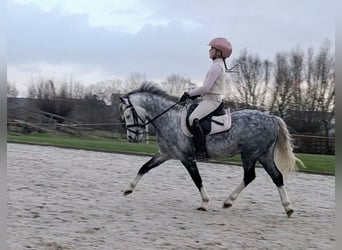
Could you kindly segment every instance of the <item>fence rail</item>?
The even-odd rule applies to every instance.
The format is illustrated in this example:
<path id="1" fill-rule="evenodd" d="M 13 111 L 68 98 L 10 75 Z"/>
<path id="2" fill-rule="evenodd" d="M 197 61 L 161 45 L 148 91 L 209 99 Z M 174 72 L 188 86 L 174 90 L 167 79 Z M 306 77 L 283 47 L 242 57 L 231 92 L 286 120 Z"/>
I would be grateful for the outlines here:
<path id="1" fill-rule="evenodd" d="M 334 155 L 335 153 L 335 138 L 333 137 L 316 136 L 312 135 L 291 135 L 294 140 L 295 147 L 294 150 L 297 153 L 301 153 L 320 154 L 325 154 Z"/>

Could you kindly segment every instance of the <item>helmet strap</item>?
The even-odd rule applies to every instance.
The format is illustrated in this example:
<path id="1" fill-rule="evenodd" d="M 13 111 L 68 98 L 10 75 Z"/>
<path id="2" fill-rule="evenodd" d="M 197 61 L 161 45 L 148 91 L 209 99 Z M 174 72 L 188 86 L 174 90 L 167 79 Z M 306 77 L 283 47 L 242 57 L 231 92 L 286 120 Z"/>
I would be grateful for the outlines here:
<path id="1" fill-rule="evenodd" d="M 224 63 L 225 68 L 225 72 L 229 72 L 229 68 L 228 70 L 225 60 L 225 58 L 222 58 Z"/>
<path id="2" fill-rule="evenodd" d="M 239 75 L 239 69 L 240 65 L 239 64 L 235 64 L 234 66 L 229 69 L 227 68 L 225 62 L 224 63 L 226 68 L 226 72 L 229 73 L 238 73 Z M 237 68 L 235 71 L 234 68 Z"/>

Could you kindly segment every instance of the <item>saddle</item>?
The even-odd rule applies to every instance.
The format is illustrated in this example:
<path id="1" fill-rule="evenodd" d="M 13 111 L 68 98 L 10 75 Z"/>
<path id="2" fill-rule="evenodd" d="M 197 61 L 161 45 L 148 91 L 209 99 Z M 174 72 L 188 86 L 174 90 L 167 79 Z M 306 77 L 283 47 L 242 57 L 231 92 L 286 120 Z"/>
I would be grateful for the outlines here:
<path id="1" fill-rule="evenodd" d="M 203 131 L 204 135 L 210 135 L 214 134 L 228 130 L 231 126 L 231 120 L 230 109 L 224 109 L 223 101 L 219 106 L 219 107 L 209 114 L 200 120 L 200 125 Z M 192 103 L 185 105 L 181 113 L 181 124 L 182 130 L 185 135 L 189 137 L 193 136 L 190 129 L 189 119 L 188 119 L 191 114 L 194 110 L 197 107 L 198 103 Z"/>

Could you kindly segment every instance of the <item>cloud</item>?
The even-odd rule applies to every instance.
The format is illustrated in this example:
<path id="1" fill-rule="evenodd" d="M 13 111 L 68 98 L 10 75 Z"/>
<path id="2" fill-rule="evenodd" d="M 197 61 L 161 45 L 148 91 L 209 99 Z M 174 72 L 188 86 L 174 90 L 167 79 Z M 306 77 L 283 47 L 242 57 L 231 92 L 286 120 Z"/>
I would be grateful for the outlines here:
<path id="1" fill-rule="evenodd" d="M 47 62 L 56 64 L 69 62 L 87 66 L 92 65 L 101 65 L 105 70 L 125 74 L 138 71 L 151 72 L 156 77 L 160 77 L 166 73 L 170 74 L 183 71 L 186 63 L 190 66 L 201 57 L 207 60 L 207 49 L 204 42 L 206 38 L 200 38 L 198 34 L 190 32 L 185 33 L 184 30 L 190 31 L 195 24 L 174 21 L 166 25 L 145 25 L 138 33 L 134 34 L 112 30 L 108 27 L 91 27 L 86 14 L 67 15 L 56 8 L 46 12 L 32 5 L 23 5 L 12 3 L 10 7 L 11 14 L 9 18 L 8 52 L 9 64 L 27 64 L 31 62 Z"/>
<path id="2" fill-rule="evenodd" d="M 233 45 L 232 58 L 238 57 L 240 52 L 244 49 L 253 54 L 257 54 L 263 59 L 273 59 L 277 52 L 288 51 L 300 46 L 305 49 L 313 46 L 317 48 L 326 38 L 334 42 L 334 7 L 323 0 L 297 1 L 292 0 L 284 1 L 265 0 L 259 1 L 192 0 L 184 1 L 179 0 L 167 1 L 146 0 L 142 1 L 136 0 L 115 1 L 57 0 L 44 1 L 36 0 L 9 0 L 7 9 L 8 15 L 8 65 L 10 69 L 8 77 L 15 81 L 16 72 L 31 74 L 49 72 L 78 76 L 87 75 L 94 82 L 96 77 L 124 77 L 133 72 L 145 73 L 149 80 L 162 80 L 171 74 L 180 74 L 196 81 L 202 80 L 210 63 L 207 44 L 212 37 L 221 36 L 227 37 Z M 51 70 L 55 65 L 56 71 Z"/>

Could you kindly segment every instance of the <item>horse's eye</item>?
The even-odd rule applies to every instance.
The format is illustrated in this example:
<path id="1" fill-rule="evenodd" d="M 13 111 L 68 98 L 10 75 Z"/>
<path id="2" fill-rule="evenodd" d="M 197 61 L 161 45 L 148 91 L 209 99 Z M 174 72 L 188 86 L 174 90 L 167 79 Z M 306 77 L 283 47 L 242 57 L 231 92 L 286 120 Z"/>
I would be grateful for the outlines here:
<path id="1" fill-rule="evenodd" d="M 130 117 L 130 115 L 126 115 L 126 119 L 129 119 Z"/>

